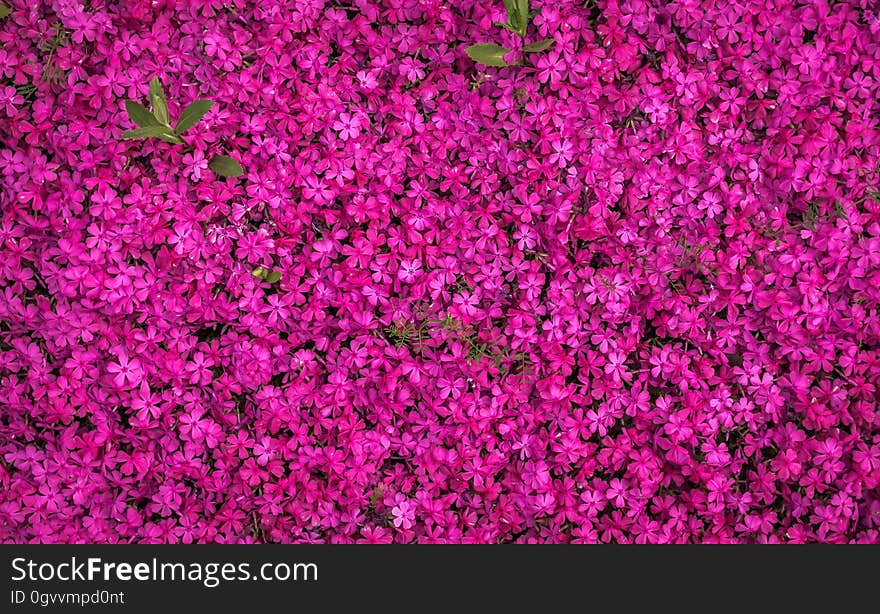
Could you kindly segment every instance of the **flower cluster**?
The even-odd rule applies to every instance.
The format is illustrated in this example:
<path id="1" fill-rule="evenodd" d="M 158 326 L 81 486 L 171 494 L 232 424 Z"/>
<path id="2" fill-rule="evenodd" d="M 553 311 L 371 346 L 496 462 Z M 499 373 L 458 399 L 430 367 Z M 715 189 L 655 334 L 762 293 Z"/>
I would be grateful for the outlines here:
<path id="1" fill-rule="evenodd" d="M 13 10 L 0 27 L 0 540 L 19 542 L 880 542 L 880 176 L 880 12 L 872 0 L 584 0 L 533 1 L 535 37 L 556 42 L 524 67 L 479 67 L 464 53 L 467 45 L 514 35 L 491 25 L 504 18 L 502 3 L 429 0 L 6 0 Z M 200 97 L 218 103 L 187 135 L 188 146 L 119 139 L 131 127 L 124 100 L 144 100 L 154 75 L 166 86 L 172 116 Z M 211 173 L 207 162 L 220 151 L 240 159 L 246 174 L 234 180 Z"/>

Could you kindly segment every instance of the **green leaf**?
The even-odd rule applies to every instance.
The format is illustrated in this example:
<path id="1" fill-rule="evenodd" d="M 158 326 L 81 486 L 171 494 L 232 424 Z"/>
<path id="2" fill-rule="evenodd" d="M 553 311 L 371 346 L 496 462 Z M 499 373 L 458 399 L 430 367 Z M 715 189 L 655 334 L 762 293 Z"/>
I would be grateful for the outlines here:
<path id="1" fill-rule="evenodd" d="M 503 0 L 506 11 L 508 23 L 515 28 L 518 26 L 517 4 L 517 0 Z"/>
<path id="2" fill-rule="evenodd" d="M 169 132 L 169 127 L 155 125 L 153 126 L 147 126 L 125 132 L 121 137 L 123 139 L 135 139 L 156 137 L 154 138 L 171 137 L 177 139 L 175 142 L 179 142 L 179 139 Z"/>
<path id="3" fill-rule="evenodd" d="M 516 0 L 518 17 L 518 25 L 520 30 L 520 34 L 524 36 L 528 27 L 530 19 L 530 15 L 529 0 Z"/>
<path id="4" fill-rule="evenodd" d="M 12 10 L 12 8 L 8 6 L 0 4 L 0 19 L 4 18 L 11 14 Z"/>
<path id="5" fill-rule="evenodd" d="M 254 276 L 264 280 L 271 284 L 278 282 L 282 276 L 281 272 L 277 271 L 270 271 L 265 268 L 262 267 L 255 269 L 252 273 Z"/>
<path id="6" fill-rule="evenodd" d="M 127 100 L 125 103 L 126 110 L 130 119 L 136 124 L 141 127 L 154 126 L 159 126 L 159 123 L 146 107 L 132 100 Z"/>
<path id="7" fill-rule="evenodd" d="M 519 29 L 513 25 L 509 24 L 510 23 L 495 22 L 493 25 L 500 27 L 509 31 L 519 36 Z"/>
<path id="8" fill-rule="evenodd" d="M 158 77 L 154 77 L 149 84 L 150 98 L 153 114 L 160 124 L 170 125 L 167 102 L 162 85 Z"/>
<path id="9" fill-rule="evenodd" d="M 469 46 L 466 50 L 467 55 L 476 62 L 482 64 L 489 66 L 497 66 L 501 67 L 509 65 L 503 60 L 504 55 L 511 50 L 493 43 L 487 43 L 485 44 L 477 44 Z"/>
<path id="10" fill-rule="evenodd" d="M 218 155 L 213 158 L 209 164 L 210 169 L 217 174 L 226 177 L 237 177 L 242 175 L 244 171 L 240 164 L 234 159 L 225 155 Z"/>
<path id="11" fill-rule="evenodd" d="M 175 134 L 169 132 L 158 136 L 159 139 L 172 144 L 185 144 L 184 140 Z"/>
<path id="12" fill-rule="evenodd" d="M 550 48 L 555 42 L 554 38 L 549 38 L 540 41 L 523 46 L 523 51 L 525 52 L 534 53 L 544 51 Z"/>
<path id="13" fill-rule="evenodd" d="M 210 100 L 196 100 L 184 109 L 178 120 L 175 130 L 176 134 L 182 134 L 198 122 L 213 106 L 214 102 Z"/>

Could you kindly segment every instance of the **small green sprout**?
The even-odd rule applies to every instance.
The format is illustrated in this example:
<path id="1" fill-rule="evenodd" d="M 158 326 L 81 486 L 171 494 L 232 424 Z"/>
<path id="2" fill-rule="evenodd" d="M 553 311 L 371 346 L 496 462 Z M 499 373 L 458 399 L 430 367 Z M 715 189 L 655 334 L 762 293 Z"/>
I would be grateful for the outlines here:
<path id="1" fill-rule="evenodd" d="M 122 134 L 122 139 L 156 138 L 174 144 L 186 144 L 181 135 L 198 122 L 213 106 L 215 102 L 208 100 L 197 100 L 184 109 L 175 126 L 171 126 L 167 102 L 163 87 L 158 77 L 154 77 L 151 81 L 149 87 L 149 95 L 152 111 L 135 101 L 128 100 L 125 104 L 129 118 L 140 127 Z"/>
<path id="2" fill-rule="evenodd" d="M 163 87 L 158 77 L 154 77 L 149 84 L 149 95 L 151 110 L 133 100 L 126 101 L 125 106 L 130 119 L 140 127 L 124 133 L 121 138 L 128 139 L 157 138 L 168 143 L 182 145 L 188 144 L 181 136 L 196 124 L 211 110 L 215 103 L 210 100 L 201 99 L 193 102 L 182 111 L 175 124 L 172 127 L 167 101 Z M 216 155 L 208 165 L 213 172 L 224 177 L 239 177 L 245 172 L 240 164 L 228 155 Z"/>
<path id="3" fill-rule="evenodd" d="M 280 271 L 274 271 L 261 267 L 256 269 L 252 273 L 254 276 L 267 282 L 270 284 L 273 284 L 281 280 L 282 275 Z"/>
<path id="4" fill-rule="evenodd" d="M 70 42 L 70 32 L 64 28 L 60 22 L 54 22 L 51 27 L 52 35 L 38 46 L 39 50 L 46 56 L 44 69 L 40 79 L 43 82 L 55 85 L 61 85 L 65 83 L 68 72 L 58 66 L 55 61 L 55 57 L 57 50 L 68 46 Z"/>
<path id="5" fill-rule="evenodd" d="M 503 0 L 507 15 L 507 22 L 497 22 L 493 24 L 520 36 L 523 53 L 538 53 L 548 49 L 556 42 L 551 38 L 545 39 L 529 44 L 525 43 L 527 32 L 532 15 L 529 5 L 529 0 Z M 469 46 L 466 50 L 467 55 L 476 62 L 483 65 L 501 67 L 515 65 L 523 65 L 523 61 L 508 63 L 503 57 L 512 50 L 494 43 L 481 43 Z"/>
<path id="6" fill-rule="evenodd" d="M 416 330 L 414 325 L 408 322 L 395 322 L 390 326 L 385 328 L 384 331 L 389 341 L 396 347 L 402 347 L 410 344 L 414 339 L 416 335 Z"/>
<path id="7" fill-rule="evenodd" d="M 815 230 L 818 224 L 823 223 L 830 223 L 837 219 L 846 219 L 846 212 L 839 200 L 835 200 L 833 212 L 823 213 L 816 202 L 811 202 L 808 207 L 807 211 L 803 214 L 802 219 L 801 226 L 806 229 L 811 230 Z"/>

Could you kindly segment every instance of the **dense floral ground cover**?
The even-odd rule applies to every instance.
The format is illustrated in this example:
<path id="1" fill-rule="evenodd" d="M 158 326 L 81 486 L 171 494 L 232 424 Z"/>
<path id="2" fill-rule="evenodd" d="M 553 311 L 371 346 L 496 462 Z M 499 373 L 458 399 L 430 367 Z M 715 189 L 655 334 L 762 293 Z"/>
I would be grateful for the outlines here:
<path id="1" fill-rule="evenodd" d="M 469 43 L 515 40 L 491 24 L 504 16 L 503 4 L 461 0 L 6 0 L 13 12 L 0 23 L 0 289 L 0 538 L 6 541 L 93 542 L 335 542 L 880 541 L 880 345 L 880 206 L 877 202 L 880 105 L 880 10 L 874 1 L 536 1 L 531 37 L 557 40 L 528 67 L 481 68 L 463 53 Z M 197 97 L 218 102 L 189 135 L 190 147 L 118 138 L 131 127 L 123 101 L 146 99 L 149 79 L 160 76 L 174 113 Z M 247 171 L 238 179 L 219 178 L 206 167 L 214 153 L 230 153 Z M 254 270 L 281 274 L 273 284 Z"/>

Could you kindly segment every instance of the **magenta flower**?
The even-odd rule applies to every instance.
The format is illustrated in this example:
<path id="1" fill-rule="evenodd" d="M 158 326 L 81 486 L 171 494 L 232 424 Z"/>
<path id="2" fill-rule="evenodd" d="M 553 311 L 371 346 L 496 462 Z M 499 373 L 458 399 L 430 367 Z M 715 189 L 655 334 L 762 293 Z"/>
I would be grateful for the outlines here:
<path id="1" fill-rule="evenodd" d="M 361 120 L 357 114 L 352 114 L 344 112 L 339 115 L 339 119 L 333 123 L 333 129 L 339 132 L 339 137 L 344 141 L 355 138 L 360 134 Z"/>
<path id="2" fill-rule="evenodd" d="M 143 373 L 140 361 L 136 358 L 130 359 L 125 351 L 123 350 L 118 353 L 116 362 L 110 362 L 107 367 L 107 371 L 113 375 L 113 380 L 116 385 L 121 388 L 130 388 L 138 385 L 141 381 Z"/>
<path id="3" fill-rule="evenodd" d="M 398 495 L 395 505 L 391 508 L 391 512 L 393 519 L 393 526 L 407 530 L 413 527 L 415 512 L 412 502 Z"/>
<path id="4" fill-rule="evenodd" d="M 411 283 L 419 277 L 421 273 L 421 264 L 420 260 L 416 259 L 414 260 L 406 260 L 402 261 L 398 272 L 398 278 L 405 283 Z"/>

